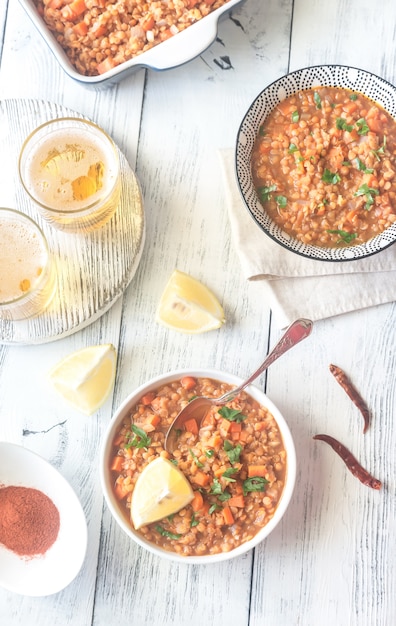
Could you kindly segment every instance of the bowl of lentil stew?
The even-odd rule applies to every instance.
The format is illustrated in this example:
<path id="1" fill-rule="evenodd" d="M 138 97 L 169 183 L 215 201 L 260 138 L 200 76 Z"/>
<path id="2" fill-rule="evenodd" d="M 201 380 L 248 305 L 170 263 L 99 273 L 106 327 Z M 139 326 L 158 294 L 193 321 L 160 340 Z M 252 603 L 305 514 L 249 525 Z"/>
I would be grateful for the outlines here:
<path id="1" fill-rule="evenodd" d="M 137 70 L 144 68 L 160 71 L 170 69 L 188 62 L 206 50 L 216 38 L 219 20 L 244 0 L 176 0 L 172 2 L 156 1 L 147 3 L 140 0 L 109 0 L 105 2 L 96 0 L 19 0 L 24 9 L 62 68 L 71 78 L 87 86 L 107 87 L 118 82 Z"/>
<path id="2" fill-rule="evenodd" d="M 270 534 L 281 520 L 291 500 L 296 476 L 296 456 L 292 437 L 284 417 L 264 393 L 253 385 L 240 394 L 224 411 L 219 412 L 220 407 L 214 407 L 197 432 L 191 427 L 180 433 L 179 444 L 171 457 L 164 450 L 165 434 L 174 417 L 189 400 L 198 395 L 219 396 L 242 382 L 239 377 L 215 370 L 179 370 L 155 378 L 135 390 L 119 407 L 107 429 L 102 446 L 100 468 L 102 489 L 112 516 L 124 532 L 140 546 L 157 555 L 174 561 L 204 564 L 221 561 L 242 555 L 256 546 Z M 144 468 L 161 455 L 174 463 L 190 482 L 194 493 L 194 500 L 180 511 L 166 519 L 135 529 L 131 521 L 130 506 L 134 486 Z M 138 435 L 143 429 L 148 438 L 143 442 Z"/>
<path id="3" fill-rule="evenodd" d="M 240 192 L 245 205 L 255 222 L 267 235 L 286 249 L 305 257 L 325 261 L 343 262 L 363 258 L 379 252 L 394 243 L 396 237 L 396 87 L 385 80 L 365 70 L 339 65 L 325 65 L 305 68 L 289 73 L 267 86 L 250 105 L 238 129 L 235 155 L 236 175 Z"/>

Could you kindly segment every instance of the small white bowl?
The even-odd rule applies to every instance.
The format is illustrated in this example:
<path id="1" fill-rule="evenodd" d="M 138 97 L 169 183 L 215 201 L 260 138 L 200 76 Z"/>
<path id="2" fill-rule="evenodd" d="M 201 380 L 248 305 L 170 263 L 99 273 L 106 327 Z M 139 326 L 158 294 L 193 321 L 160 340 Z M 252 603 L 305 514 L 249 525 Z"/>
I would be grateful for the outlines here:
<path id="1" fill-rule="evenodd" d="M 117 66 L 111 70 L 99 76 L 85 76 L 77 71 L 38 12 L 33 0 L 18 0 L 66 74 L 76 81 L 89 87 L 108 87 L 118 82 L 140 69 L 145 68 L 157 71 L 168 70 L 189 62 L 205 51 L 216 40 L 219 20 L 234 7 L 244 0 L 230 0 L 224 5 L 209 14 L 176 35 L 141 54 Z"/>
<path id="2" fill-rule="evenodd" d="M 62 475 L 49 463 L 33 451 L 18 445 L 6 442 L 0 442 L 0 487 L 21 486 L 40 490 L 50 498 L 58 509 L 60 517 L 60 526 L 58 536 L 54 543 L 45 554 L 34 557 L 22 557 L 0 545 L 0 586 L 10 591 L 27 596 L 46 596 L 59 592 L 72 582 L 79 572 L 85 559 L 87 543 L 87 525 L 82 507 L 73 489 Z"/>
<path id="3" fill-rule="evenodd" d="M 396 223 L 364 244 L 347 246 L 338 248 L 329 248 L 306 244 L 290 236 L 271 220 L 259 200 L 253 182 L 251 170 L 251 157 L 253 146 L 261 125 L 272 110 L 283 100 L 302 90 L 306 90 L 321 86 L 346 88 L 361 93 L 381 105 L 396 120 L 396 87 L 378 76 L 361 69 L 339 65 L 322 65 L 304 68 L 290 73 L 276 80 L 265 88 L 253 101 L 244 116 L 237 133 L 235 159 L 237 181 L 241 195 L 247 209 L 256 223 L 271 239 L 290 251 L 311 259 L 341 262 L 365 258 L 381 251 L 396 242 Z"/>
<path id="4" fill-rule="evenodd" d="M 284 489 L 279 503 L 272 519 L 257 533 L 253 539 L 228 552 L 213 555 L 193 556 L 184 556 L 162 549 L 147 541 L 128 523 L 113 492 L 113 480 L 109 469 L 114 437 L 125 417 L 128 416 L 142 396 L 162 385 L 186 376 L 210 378 L 237 386 L 244 381 L 238 377 L 221 371 L 209 369 L 201 370 L 184 369 L 164 374 L 152 379 L 138 388 L 129 395 L 117 410 L 110 423 L 104 436 L 100 457 L 100 475 L 103 493 L 108 506 L 116 522 L 127 535 L 142 547 L 156 555 L 177 562 L 193 564 L 207 564 L 221 562 L 242 555 L 256 546 L 270 534 L 278 524 L 283 516 L 290 502 L 294 488 L 296 473 L 296 456 L 294 444 L 288 425 L 278 409 L 261 390 L 252 385 L 246 388 L 247 393 L 271 412 L 279 427 L 287 455 L 287 471 Z"/>

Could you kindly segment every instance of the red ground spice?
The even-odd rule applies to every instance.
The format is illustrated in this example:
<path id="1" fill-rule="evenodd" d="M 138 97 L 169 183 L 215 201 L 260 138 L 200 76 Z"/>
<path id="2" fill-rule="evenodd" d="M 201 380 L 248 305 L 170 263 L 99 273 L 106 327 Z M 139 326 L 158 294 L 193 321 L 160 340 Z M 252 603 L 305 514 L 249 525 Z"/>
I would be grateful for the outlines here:
<path id="1" fill-rule="evenodd" d="M 0 488 L 0 543 L 10 550 L 21 556 L 31 557 L 44 554 L 54 543 L 58 535 L 60 524 L 60 518 L 58 509 L 47 495 L 37 489 L 20 486 L 6 486 Z"/>

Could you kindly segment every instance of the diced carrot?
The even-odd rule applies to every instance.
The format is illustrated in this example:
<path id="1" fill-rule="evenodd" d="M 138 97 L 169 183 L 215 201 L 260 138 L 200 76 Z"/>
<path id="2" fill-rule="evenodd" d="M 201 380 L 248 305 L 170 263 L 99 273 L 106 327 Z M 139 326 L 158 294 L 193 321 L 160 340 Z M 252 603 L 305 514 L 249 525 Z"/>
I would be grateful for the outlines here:
<path id="1" fill-rule="evenodd" d="M 357 107 L 357 102 L 354 100 L 348 100 L 343 106 L 343 110 L 349 115 L 356 111 Z"/>
<path id="2" fill-rule="evenodd" d="M 106 57 L 104 60 L 97 65 L 97 70 L 99 74 L 103 74 L 112 69 L 116 66 L 116 62 L 110 57 Z"/>
<path id="3" fill-rule="evenodd" d="M 118 472 L 118 473 L 122 471 L 122 465 L 124 461 L 124 459 L 122 456 L 118 455 L 114 457 L 112 462 L 110 466 L 110 470 Z"/>
<path id="4" fill-rule="evenodd" d="M 224 519 L 224 523 L 228 525 L 232 525 L 234 523 L 234 519 L 233 515 L 229 506 L 225 506 L 222 511 Z"/>
<path id="5" fill-rule="evenodd" d="M 249 434 L 247 430 L 242 430 L 239 434 L 239 441 L 244 442 L 246 442 L 248 440 Z"/>
<path id="6" fill-rule="evenodd" d="M 140 25 L 143 29 L 143 30 L 147 32 L 147 31 L 152 30 L 155 24 L 155 20 L 152 14 L 148 13 L 148 14 L 144 16 L 144 17 L 140 23 Z"/>
<path id="7" fill-rule="evenodd" d="M 258 422 L 254 424 L 254 430 L 258 432 L 260 432 L 266 429 L 267 425 L 266 422 L 262 421 L 264 422 Z"/>
<path id="8" fill-rule="evenodd" d="M 91 34 L 92 34 L 97 38 L 101 37 L 102 36 L 106 33 L 106 28 L 104 24 L 100 24 L 99 22 L 96 22 L 92 27 L 90 30 Z"/>
<path id="9" fill-rule="evenodd" d="M 210 412 L 208 413 L 207 413 L 201 422 L 201 427 L 210 426 L 210 425 L 214 425 L 215 421 L 213 414 Z"/>
<path id="10" fill-rule="evenodd" d="M 265 477 L 267 473 L 267 469 L 265 465 L 259 465 L 255 464 L 257 465 L 249 465 L 248 468 L 248 476 L 249 478 L 254 477 Z"/>
<path id="11" fill-rule="evenodd" d="M 232 432 L 230 433 L 232 441 L 238 441 L 240 440 L 241 432 L 235 431 L 237 432 Z"/>
<path id="12" fill-rule="evenodd" d="M 122 483 L 116 483 L 115 488 L 115 494 L 117 498 L 117 499 L 122 500 L 126 497 L 127 497 L 130 492 L 130 489 Z"/>
<path id="13" fill-rule="evenodd" d="M 88 27 L 86 23 L 83 21 L 81 21 L 74 26 L 73 29 L 74 34 L 81 36 L 85 36 L 86 35 L 88 31 Z"/>
<path id="14" fill-rule="evenodd" d="M 160 31 L 159 36 L 162 42 L 163 41 L 164 41 L 171 38 L 173 35 L 172 31 L 169 28 L 163 31 Z"/>
<path id="15" fill-rule="evenodd" d="M 383 129 L 383 125 L 382 121 L 378 118 L 367 118 L 366 121 L 369 128 L 371 132 L 380 133 Z"/>
<path id="16" fill-rule="evenodd" d="M 222 444 L 222 440 L 223 441 L 221 437 L 218 433 L 215 433 L 208 441 L 208 446 L 213 448 L 217 450 Z"/>
<path id="17" fill-rule="evenodd" d="M 245 500 L 243 495 L 241 493 L 240 495 L 236 495 L 232 497 L 227 501 L 227 505 L 230 507 L 232 506 L 240 508 L 244 508 L 245 504 Z"/>
<path id="18" fill-rule="evenodd" d="M 228 468 L 225 466 L 220 466 L 220 467 L 214 470 L 214 474 L 216 478 L 217 478 L 221 477 Z"/>
<path id="19" fill-rule="evenodd" d="M 147 432 L 151 432 L 156 429 L 160 422 L 160 418 L 157 414 L 153 413 L 146 417 L 145 422 L 143 426 L 143 429 Z"/>
<path id="20" fill-rule="evenodd" d="M 85 2 L 85 0 L 73 0 L 68 6 L 71 11 L 76 17 L 81 15 L 87 8 Z"/>
<path id="21" fill-rule="evenodd" d="M 241 432 L 242 428 L 242 424 L 239 422 L 231 422 L 229 430 L 229 432 L 235 433 L 236 432 Z"/>
<path id="22" fill-rule="evenodd" d="M 199 435 L 198 434 L 199 431 L 197 422 L 195 418 L 190 418 L 185 422 L 184 427 L 186 431 L 195 435 Z"/>
<path id="23" fill-rule="evenodd" d="M 356 208 L 348 212 L 347 217 L 346 215 L 346 220 L 350 222 L 352 222 L 354 218 L 355 218 L 358 213 L 358 209 Z"/>
<path id="24" fill-rule="evenodd" d="M 193 499 L 191 503 L 192 509 L 196 512 L 202 509 L 204 502 L 202 494 L 198 491 L 194 491 L 194 495 Z"/>
<path id="25" fill-rule="evenodd" d="M 180 382 L 181 382 L 182 387 L 186 390 L 190 390 L 194 389 L 197 383 L 196 379 L 190 376 L 185 376 L 183 377 L 182 377 Z"/>
<path id="26" fill-rule="evenodd" d="M 220 428 L 226 432 L 228 432 L 231 426 L 231 422 L 228 420 L 224 418 L 223 417 L 220 423 Z"/>
<path id="27" fill-rule="evenodd" d="M 199 486 L 202 487 L 206 487 L 209 483 L 210 479 L 209 475 L 201 471 L 197 471 L 193 477 L 194 482 Z"/>
<path id="28" fill-rule="evenodd" d="M 148 406 L 151 404 L 156 396 L 157 395 L 153 392 L 149 392 L 142 397 L 140 401 L 143 405 Z"/>

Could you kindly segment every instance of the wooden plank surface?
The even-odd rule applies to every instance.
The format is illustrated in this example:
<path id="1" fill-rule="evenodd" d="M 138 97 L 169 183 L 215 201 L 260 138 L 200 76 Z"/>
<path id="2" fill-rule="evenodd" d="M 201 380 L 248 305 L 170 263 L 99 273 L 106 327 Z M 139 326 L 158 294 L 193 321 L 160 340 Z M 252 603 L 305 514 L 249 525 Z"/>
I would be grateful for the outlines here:
<path id="1" fill-rule="evenodd" d="M 0 98 L 31 98 L 57 102 L 93 119 L 111 134 L 141 181 L 147 224 L 146 243 L 137 273 L 127 291 L 108 313 L 79 333 L 44 346 L 17 347 L 0 345 L 0 438 L 22 444 L 41 454 L 61 471 L 79 495 L 88 520 L 89 540 L 86 562 L 76 580 L 58 595 L 39 599 L 18 596 L 0 589 L 0 624 L 17 626 L 28 623 L 44 626 L 173 626 L 211 624 L 218 626 L 392 626 L 396 615 L 395 468 L 395 303 L 315 323 L 313 335 L 295 351 L 288 353 L 258 381 L 288 420 L 296 445 L 299 470 L 294 497 L 284 519 L 268 540 L 248 555 L 217 566 L 188 566 L 162 561 L 132 544 L 116 526 L 102 500 L 98 468 L 101 436 L 115 409 L 137 385 L 162 372 L 190 365 L 220 368 L 242 376 L 250 374 L 280 335 L 259 285 L 245 282 L 232 242 L 218 152 L 234 145 L 239 122 L 253 98 L 270 82 L 288 71 L 311 64 L 336 63 L 356 65 L 395 82 L 394 20 L 396 9 L 392 0 L 376 3 L 339 0 L 327 4 L 313 0 L 247 0 L 221 22 L 216 42 L 200 56 L 184 66 L 160 74 L 142 70 L 108 90 L 91 90 L 74 83 L 61 71 L 18 3 L 3 0 L 0 7 L 0 34 L 5 28 L 0 69 Z M 93 418 L 85 418 L 67 407 L 49 388 L 45 374 L 60 358 L 80 347 L 112 341 L 119 351 L 115 393 Z M 164 285 L 174 267 L 195 275 L 211 287 L 224 305 L 227 323 L 221 330 L 195 337 L 173 333 L 154 323 L 155 310 Z M 342 439 L 385 485 L 382 492 L 374 492 L 356 481 L 333 451 L 311 437 L 321 430 Z M 372 427 L 363 437 L 361 417 L 327 369 L 332 361 L 345 369 L 365 396 L 372 413 Z"/>

